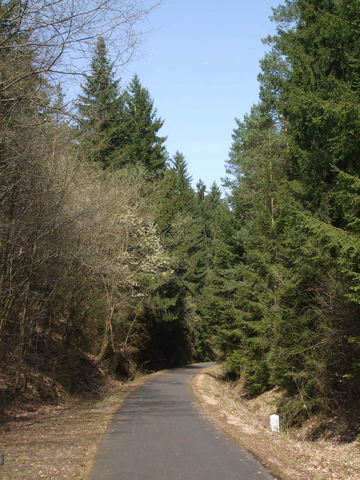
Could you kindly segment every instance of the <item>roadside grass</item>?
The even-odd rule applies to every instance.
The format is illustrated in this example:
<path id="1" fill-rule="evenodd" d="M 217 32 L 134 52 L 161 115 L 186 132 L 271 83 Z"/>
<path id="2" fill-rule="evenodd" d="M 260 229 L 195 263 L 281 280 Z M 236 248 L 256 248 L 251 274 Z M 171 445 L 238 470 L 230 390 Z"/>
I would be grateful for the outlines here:
<path id="1" fill-rule="evenodd" d="M 34 412 L 18 412 L 15 417 L 0 424 L 0 453 L 4 454 L 4 465 L 0 466 L 0 479 L 5 480 L 32 480 L 44 478 L 50 480 L 85 480 L 90 471 L 97 447 L 111 419 L 113 414 L 132 390 L 146 381 L 150 377 L 144 375 L 128 383 L 112 381 L 110 391 L 97 400 L 70 400 L 64 405 L 49 405 Z"/>
<path id="2" fill-rule="evenodd" d="M 269 415 L 276 412 L 277 401 L 283 393 L 276 389 L 265 393 L 252 400 L 246 400 L 241 394 L 241 388 L 236 389 L 223 379 L 221 367 L 217 366 L 205 370 L 197 374 L 192 381 L 193 390 L 205 412 L 241 445 L 257 457 L 273 474 L 277 480 L 358 480 L 360 476 L 360 445 L 358 441 L 346 443 L 340 443 L 333 440 L 321 440 L 315 441 L 305 440 L 306 434 L 300 430 L 292 429 L 283 424 L 281 433 L 270 432 Z"/>

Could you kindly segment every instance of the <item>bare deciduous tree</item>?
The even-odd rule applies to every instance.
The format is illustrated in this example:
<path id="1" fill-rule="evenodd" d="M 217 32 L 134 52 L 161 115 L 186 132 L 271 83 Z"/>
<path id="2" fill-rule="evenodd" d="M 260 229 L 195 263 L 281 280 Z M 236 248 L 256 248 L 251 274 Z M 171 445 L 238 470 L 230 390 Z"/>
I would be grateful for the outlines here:
<path id="1" fill-rule="evenodd" d="M 29 76 L 41 73 L 66 74 L 82 74 L 86 68 L 83 59 L 87 57 L 99 37 L 105 38 L 118 64 L 125 65 L 132 57 L 141 39 L 141 34 L 136 27 L 158 4 L 147 6 L 139 0 L 0 0 L 0 55 L 1 71 L 12 71 L 12 75 L 6 75 L 0 83 L 0 93 L 6 91 Z M 28 68 L 17 72 L 15 67 L 20 61 L 24 64 L 28 60 Z"/>
<path id="2" fill-rule="evenodd" d="M 65 378 L 75 366 L 81 347 L 95 355 L 103 355 L 110 341 L 114 355 L 125 355 L 134 344 L 136 335 L 142 327 L 137 328 L 137 311 L 139 304 L 149 294 L 144 276 L 155 276 L 167 269 L 167 260 L 152 225 L 151 209 L 141 193 L 144 182 L 141 173 L 125 171 L 110 175 L 78 160 L 71 129 L 57 114 L 55 95 L 51 74 L 79 73 L 84 67 L 80 60 L 100 35 L 108 39 L 114 52 L 123 63 L 129 60 L 138 42 L 135 26 L 149 12 L 139 1 L 99 0 L 51 0 L 0 0 L 0 329 L 0 361 L 7 366 L 13 386 L 26 388 L 28 373 L 25 367 L 30 357 L 45 355 L 53 359 L 54 370 L 67 367 Z"/>

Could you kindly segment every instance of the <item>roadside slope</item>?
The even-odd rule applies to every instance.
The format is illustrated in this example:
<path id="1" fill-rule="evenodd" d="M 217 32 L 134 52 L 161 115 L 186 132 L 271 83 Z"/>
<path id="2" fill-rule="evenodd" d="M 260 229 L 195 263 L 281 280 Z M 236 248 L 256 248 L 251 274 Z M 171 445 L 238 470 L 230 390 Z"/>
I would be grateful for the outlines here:
<path id="1" fill-rule="evenodd" d="M 192 388 L 206 414 L 219 426 L 229 433 L 245 448 L 252 453 L 278 477 L 287 480 L 358 480 L 360 476 L 360 453 L 359 442 L 344 444 L 321 441 L 313 442 L 300 440 L 291 435 L 291 432 L 282 431 L 280 434 L 271 432 L 269 426 L 268 413 L 275 413 L 268 391 L 263 402 L 269 406 L 265 415 L 256 414 L 256 408 L 261 402 L 260 397 L 257 404 L 250 404 L 234 396 L 234 393 L 227 383 L 221 380 L 221 367 L 217 366 L 202 371 L 195 376 L 192 382 Z M 277 394 L 273 391 L 273 396 Z"/>
<path id="2" fill-rule="evenodd" d="M 58 405 L 46 405 L 36 408 L 32 413 L 28 408 L 21 411 L 21 405 L 17 405 L 17 413 L 0 423 L 0 452 L 5 456 L 4 465 L 0 467 L 0 479 L 5 480 L 37 480 L 43 478 L 50 480 L 82 480 L 90 469 L 99 443 L 114 413 L 129 394 L 136 388 L 156 373 L 148 376 L 142 376 L 131 382 L 123 384 L 114 380 L 111 385 L 107 385 L 111 392 L 102 396 L 101 400 L 74 401 Z"/>

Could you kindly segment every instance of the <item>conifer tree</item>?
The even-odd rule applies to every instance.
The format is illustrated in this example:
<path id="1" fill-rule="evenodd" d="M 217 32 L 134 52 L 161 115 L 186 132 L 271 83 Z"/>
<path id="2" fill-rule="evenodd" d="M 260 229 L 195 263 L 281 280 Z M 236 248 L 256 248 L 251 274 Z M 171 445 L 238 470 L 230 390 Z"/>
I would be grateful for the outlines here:
<path id="1" fill-rule="evenodd" d="M 204 183 L 200 178 L 196 185 L 196 197 L 199 205 L 203 204 L 205 196 L 206 189 L 206 185 Z"/>
<path id="2" fill-rule="evenodd" d="M 166 138 L 158 135 L 159 131 L 165 122 L 156 116 L 157 112 L 153 105 L 153 101 L 150 97 L 149 91 L 141 85 L 139 77 L 135 74 L 124 95 L 124 126 L 126 133 L 126 142 L 122 152 L 122 157 L 127 163 L 134 164 L 139 163 L 145 165 L 148 170 L 152 172 L 159 172 L 164 170 L 166 157 L 166 151 L 164 145 Z"/>
<path id="3" fill-rule="evenodd" d="M 177 292 L 182 308 L 178 309 L 178 314 L 186 324 L 193 348 L 193 359 L 202 360 L 211 358 L 211 353 L 207 341 L 207 327 L 203 320 L 200 307 L 202 292 L 207 274 L 207 264 L 208 254 L 204 212 L 206 200 L 206 186 L 200 181 L 198 185 L 198 191 L 196 195 L 191 185 L 191 177 L 188 172 L 187 163 L 182 153 L 176 152 L 171 162 L 160 187 L 160 213 L 158 221 L 158 227 L 164 242 L 171 254 L 174 273 L 173 282 L 173 289 Z"/>
<path id="4" fill-rule="evenodd" d="M 177 151 L 173 158 L 171 170 L 175 173 L 175 183 L 174 185 L 176 194 L 182 197 L 183 207 L 184 208 L 187 206 L 188 209 L 190 207 L 189 200 L 193 198 L 193 191 L 191 187 L 191 183 L 192 179 L 188 172 L 187 163 L 183 154 Z"/>
<path id="5" fill-rule="evenodd" d="M 212 289 L 213 293 L 212 310 L 218 309 L 220 322 L 216 328 L 217 336 L 224 354 L 229 372 L 243 375 L 244 383 L 250 393 L 256 393 L 268 385 L 269 371 L 267 364 L 267 356 L 269 352 L 269 326 L 274 319 L 276 308 L 276 291 L 278 287 L 280 267 L 278 257 L 280 246 L 279 240 L 282 230 L 281 221 L 283 208 L 279 193 L 283 191 L 282 184 L 284 180 L 284 142 L 283 137 L 270 113 L 266 111 L 265 105 L 259 105 L 252 108 L 250 115 L 246 115 L 243 122 L 237 121 L 237 127 L 234 131 L 233 142 L 229 155 L 228 172 L 235 176 L 232 185 L 230 200 L 234 217 L 227 229 L 231 236 L 221 235 L 224 254 L 218 251 L 215 263 Z"/>
<path id="6" fill-rule="evenodd" d="M 84 153 L 85 158 L 89 161 L 98 163 L 103 168 L 119 163 L 120 151 L 124 141 L 123 124 L 123 100 L 119 93 L 119 80 L 115 80 L 114 66 L 109 59 L 104 38 L 100 38 L 97 43 L 90 66 L 91 74 L 87 76 L 82 95 L 78 98 L 79 120 L 78 125 L 80 132 L 81 149 Z"/>
<path id="7" fill-rule="evenodd" d="M 358 99 L 358 80 L 360 64 L 359 35 L 357 24 L 359 20 L 359 10 L 355 2 L 341 1 L 332 1 L 297 0 L 275 10 L 274 20 L 279 23 L 279 34 L 270 40 L 275 55 L 285 56 L 290 72 L 281 88 L 281 111 L 288 119 L 291 136 L 295 140 L 291 143 L 293 172 L 303 184 L 302 200 L 305 207 L 325 219 L 332 215 L 331 211 L 333 207 L 328 194 L 329 186 L 335 184 L 331 164 L 335 165 L 339 168 L 350 173 L 358 173 L 358 167 L 354 159 L 360 146 L 353 130 L 359 124 Z M 286 22 L 295 22 L 296 27 L 286 27 Z"/>
<path id="8" fill-rule="evenodd" d="M 287 389 L 290 399 L 283 404 L 289 419 L 298 420 L 319 409 L 338 408 L 341 401 L 345 401 L 347 392 L 351 398 L 359 397 L 354 381 L 358 364 L 357 296 L 358 268 L 357 210 L 358 166 L 354 161 L 359 151 L 358 139 L 353 136 L 359 122 L 358 103 L 359 46 L 357 26 L 359 11 L 354 2 L 294 0 L 275 10 L 274 19 L 279 23 L 278 34 L 268 41 L 273 48 L 262 62 L 260 103 L 235 129 L 228 167 L 235 180 L 229 183 L 231 189 L 230 198 L 236 232 L 225 241 L 230 247 L 236 238 L 243 251 L 231 271 L 229 260 L 225 258 L 222 269 L 215 267 L 212 285 L 213 310 L 219 312 L 220 325 L 216 329 L 229 372 L 241 373 L 249 393 L 256 393 L 270 385 L 280 385 Z"/>
<path id="9" fill-rule="evenodd" d="M 191 186 L 191 177 L 188 172 L 186 159 L 182 153 L 176 152 L 167 169 L 163 180 L 160 185 L 159 192 L 160 212 L 159 210 L 158 225 L 159 230 L 163 235 L 171 237 L 172 228 L 172 224 L 176 217 L 182 214 L 191 216 L 195 210 L 195 194 Z"/>
<path id="10" fill-rule="evenodd" d="M 291 174 L 294 194 L 299 201 L 299 209 L 288 218 L 289 234 L 292 247 L 292 275 L 299 289 L 292 296 L 294 328 L 288 334 L 288 339 L 278 337 L 280 349 L 292 350 L 288 369 L 282 369 L 282 375 L 293 376 L 293 392 L 297 389 L 307 398 L 308 408 L 329 407 L 329 402 L 341 397 L 346 389 L 350 392 L 354 386 L 339 378 L 350 375 L 348 369 L 358 356 L 351 343 L 346 347 L 346 338 L 356 335 L 357 303 L 351 289 L 354 285 L 349 282 L 357 254 L 357 237 L 350 234 L 353 247 L 349 249 L 349 223 L 347 210 L 356 204 L 356 197 L 351 191 L 353 183 L 350 179 L 358 175 L 359 167 L 356 161 L 360 146 L 354 133 L 359 123 L 358 85 L 360 57 L 358 24 L 360 11 L 356 2 L 299 0 L 278 8 L 274 17 L 279 23 L 278 36 L 272 40 L 274 48 L 280 55 L 285 55 L 291 71 L 281 88 L 281 109 L 289 123 Z M 296 27 L 285 27 L 288 21 L 295 22 Z M 350 191 L 345 194 L 345 183 Z M 352 200 L 348 203 L 350 193 Z"/>

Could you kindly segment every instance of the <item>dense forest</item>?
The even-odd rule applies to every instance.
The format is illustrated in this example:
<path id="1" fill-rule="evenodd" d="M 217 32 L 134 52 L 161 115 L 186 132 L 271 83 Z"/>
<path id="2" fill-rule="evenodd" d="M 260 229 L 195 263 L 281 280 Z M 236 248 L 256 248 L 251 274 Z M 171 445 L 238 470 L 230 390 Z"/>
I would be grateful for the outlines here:
<path id="1" fill-rule="evenodd" d="M 56 398 L 57 384 L 76 394 L 90 384 L 85 372 L 88 364 L 112 375 L 130 379 L 138 372 L 215 359 L 222 361 L 229 378 L 241 379 L 246 395 L 253 396 L 277 386 L 287 392 L 278 408 L 289 421 L 297 424 L 315 413 L 353 412 L 360 399 L 360 199 L 359 195 L 360 111 L 360 6 L 356 0 L 290 0 L 272 11 L 278 34 L 264 40 L 270 49 L 261 61 L 259 101 L 242 120 L 237 118 L 224 181 L 225 199 L 216 183 L 208 187 L 200 180 L 194 190 L 184 155 L 179 151 L 170 159 L 161 133 L 162 123 L 150 94 L 136 74 L 128 85 L 123 85 L 109 53 L 113 30 L 126 27 L 119 48 L 119 62 L 127 63 L 136 44 L 130 28 L 145 13 L 130 2 L 119 7 L 116 1 L 81 2 L 77 12 L 67 0 L 56 2 L 0 0 L 0 220 L 0 363 L 8 392 L 23 392 L 37 381 L 37 371 L 46 372 L 49 379 L 47 395 Z M 71 103 L 58 86 L 58 75 L 74 74 L 62 59 L 68 50 L 82 52 L 90 37 L 93 44 L 80 94 Z M 107 14 L 114 23 L 99 28 Z"/>

